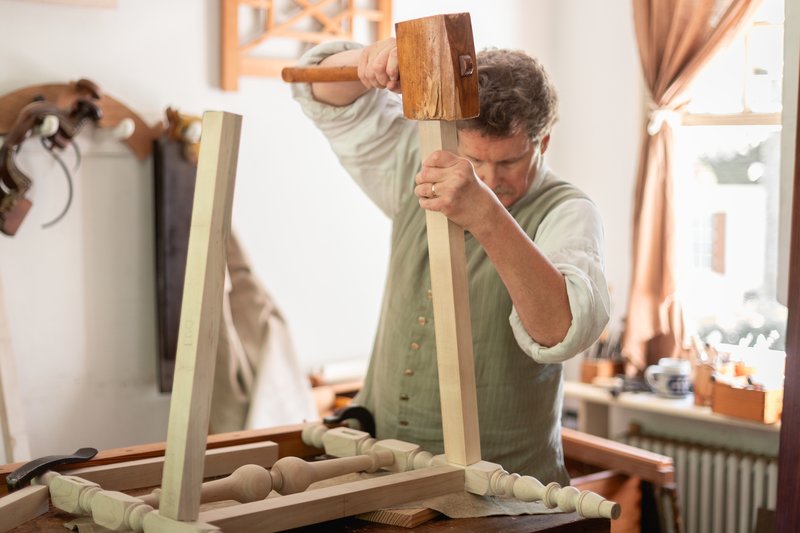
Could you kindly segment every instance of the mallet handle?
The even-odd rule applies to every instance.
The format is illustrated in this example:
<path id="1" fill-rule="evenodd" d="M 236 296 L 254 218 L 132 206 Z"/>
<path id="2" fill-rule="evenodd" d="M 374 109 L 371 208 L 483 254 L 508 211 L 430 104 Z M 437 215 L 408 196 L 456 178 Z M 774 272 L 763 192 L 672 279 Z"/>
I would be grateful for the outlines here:
<path id="1" fill-rule="evenodd" d="M 282 69 L 282 79 L 286 82 L 330 82 L 353 81 L 359 81 L 357 70 L 357 66 L 344 66 L 318 66 L 296 67 L 287 67 Z"/>

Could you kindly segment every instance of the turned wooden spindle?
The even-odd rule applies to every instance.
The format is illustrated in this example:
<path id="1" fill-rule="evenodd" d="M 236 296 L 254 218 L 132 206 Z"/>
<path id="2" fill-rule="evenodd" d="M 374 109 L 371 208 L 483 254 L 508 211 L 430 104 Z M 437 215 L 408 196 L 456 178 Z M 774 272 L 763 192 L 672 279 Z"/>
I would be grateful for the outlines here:
<path id="1" fill-rule="evenodd" d="M 513 496 L 522 501 L 532 501 L 541 500 L 547 508 L 557 508 L 566 512 L 576 512 L 582 516 L 592 518 L 606 518 L 615 519 L 619 518 L 621 511 L 620 504 L 607 500 L 598 494 L 587 490 L 582 491 L 572 486 L 561 487 L 558 483 L 553 482 L 545 486 L 538 480 L 530 476 L 521 476 L 513 480 Z"/>
<path id="2" fill-rule="evenodd" d="M 153 507 L 144 503 L 140 499 L 121 492 L 102 490 L 94 494 L 91 503 L 92 517 L 97 525 L 101 526 L 114 531 L 133 531 L 138 533 L 143 531 L 143 522 L 146 515 L 154 511 Z"/>
<path id="3" fill-rule="evenodd" d="M 435 460 L 432 454 L 424 450 L 418 445 L 393 439 L 376 440 L 365 432 L 345 427 L 328 428 L 322 425 L 315 425 L 304 428 L 302 435 L 303 441 L 308 445 L 324 449 L 326 454 L 336 457 L 348 457 L 367 454 L 374 451 L 389 451 L 393 457 L 393 461 L 382 468 L 395 472 L 401 472 L 419 469 L 438 464 L 445 464 L 442 456 Z"/>
<path id="4" fill-rule="evenodd" d="M 50 498 L 53 506 L 71 514 L 82 515 L 91 514 L 91 501 L 95 493 L 102 490 L 98 484 L 74 476 L 62 475 L 56 472 L 49 471 L 37 478 L 36 483 L 47 486 L 50 494 Z"/>
<path id="5" fill-rule="evenodd" d="M 545 485 L 534 477 L 508 473 L 497 464 L 481 461 L 466 468 L 466 488 L 468 492 L 480 495 L 513 497 L 521 501 L 541 501 L 548 508 L 557 508 L 566 512 L 575 512 L 585 517 L 600 517 L 617 519 L 621 511 L 619 504 L 608 500 L 597 494 L 590 491 L 583 491 L 571 486 L 561 487 L 556 481 Z"/>
<path id="6" fill-rule="evenodd" d="M 229 500 L 246 503 L 265 499 L 272 490 L 282 495 L 294 494 L 306 490 L 312 483 L 342 475 L 359 472 L 373 472 L 392 464 L 394 457 L 389 450 L 377 450 L 369 453 L 351 457 L 339 458 L 313 462 L 307 462 L 299 458 L 290 456 L 278 460 L 269 470 L 257 465 L 245 465 L 235 470 L 231 475 L 224 478 L 207 482 L 201 486 L 201 503 Z M 137 500 L 153 508 L 158 508 L 161 490 L 157 488 L 151 493 Z"/>
<path id="7" fill-rule="evenodd" d="M 273 480 L 268 470 L 259 465 L 247 464 L 238 468 L 227 477 L 203 483 L 201 493 L 201 503 L 213 502 L 227 500 L 232 500 L 243 503 L 261 500 L 267 497 L 273 487 Z M 147 495 L 140 498 L 143 502 L 158 509 L 162 489 L 156 489 Z"/>
<path id="8" fill-rule="evenodd" d="M 346 474 L 358 472 L 374 472 L 383 467 L 391 464 L 394 460 L 390 451 L 377 451 L 364 455 L 352 456 L 313 462 L 308 462 L 295 457 L 285 457 L 276 462 L 270 471 L 276 492 L 285 495 L 304 491 L 312 483 Z"/>
<path id="9" fill-rule="evenodd" d="M 120 492 L 104 490 L 97 484 L 75 476 L 63 475 L 51 471 L 42 475 L 37 479 L 37 483 L 47 486 L 53 506 L 68 513 L 78 515 L 91 515 L 96 524 L 114 531 L 127 531 L 142 532 L 144 516 L 153 511 L 153 506 L 146 504 L 140 499 Z"/>

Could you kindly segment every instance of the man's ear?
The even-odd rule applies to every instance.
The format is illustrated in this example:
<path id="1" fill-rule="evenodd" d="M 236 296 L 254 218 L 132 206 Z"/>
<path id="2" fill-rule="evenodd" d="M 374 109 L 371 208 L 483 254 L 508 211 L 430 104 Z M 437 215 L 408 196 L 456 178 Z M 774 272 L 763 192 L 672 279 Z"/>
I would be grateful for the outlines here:
<path id="1" fill-rule="evenodd" d="M 544 154 L 547 149 L 549 145 L 550 137 L 550 133 L 543 138 L 542 139 L 540 143 L 540 154 Z"/>

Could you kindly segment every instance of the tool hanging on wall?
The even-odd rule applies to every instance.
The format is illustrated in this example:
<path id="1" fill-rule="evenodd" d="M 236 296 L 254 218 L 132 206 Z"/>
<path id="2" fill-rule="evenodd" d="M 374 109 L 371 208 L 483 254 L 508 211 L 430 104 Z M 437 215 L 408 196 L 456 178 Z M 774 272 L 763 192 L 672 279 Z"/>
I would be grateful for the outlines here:
<path id="1" fill-rule="evenodd" d="M 150 155 L 153 140 L 158 137 L 163 129 L 163 123 L 150 127 L 137 115 L 121 103 L 101 92 L 97 84 L 87 79 L 81 79 L 76 82 L 65 84 L 51 84 L 28 87 L 0 97 L 0 136 L 4 136 L 0 148 L 0 232 L 11 236 L 15 235 L 32 205 L 26 195 L 32 184 L 31 179 L 18 166 L 15 159 L 23 142 L 39 136 L 43 145 L 54 158 L 67 177 L 69 194 L 66 206 L 62 212 L 43 227 L 49 227 L 62 218 L 71 204 L 72 186 L 70 171 L 57 152 L 72 144 L 79 162 L 81 158 L 73 139 L 89 121 L 126 143 L 138 158 L 143 159 Z"/>
<path id="2" fill-rule="evenodd" d="M 73 139 L 88 121 L 97 123 L 103 115 L 97 103 L 100 97 L 99 87 L 87 80 L 80 80 L 76 85 L 80 95 L 69 108 L 64 109 L 39 97 L 21 109 L 15 121 L 5 136 L 0 151 L 0 231 L 11 236 L 15 235 L 33 203 L 25 197 L 32 184 L 31 179 L 17 166 L 16 157 L 23 142 L 35 136 L 41 136 L 43 146 L 50 152 L 65 172 L 69 185 L 70 192 L 66 207 L 57 218 L 44 226 L 49 226 L 62 218 L 71 203 L 71 178 L 69 170 L 54 150 L 66 148 L 71 143 L 74 147 Z"/>
<path id="3" fill-rule="evenodd" d="M 153 157 L 155 204 L 156 254 L 156 273 L 158 316 L 158 372 L 160 392 L 167 393 L 171 391 L 173 381 L 186 265 L 201 131 L 201 117 L 180 112 L 173 108 L 167 108 L 166 113 L 167 126 L 162 136 L 155 140 Z"/>

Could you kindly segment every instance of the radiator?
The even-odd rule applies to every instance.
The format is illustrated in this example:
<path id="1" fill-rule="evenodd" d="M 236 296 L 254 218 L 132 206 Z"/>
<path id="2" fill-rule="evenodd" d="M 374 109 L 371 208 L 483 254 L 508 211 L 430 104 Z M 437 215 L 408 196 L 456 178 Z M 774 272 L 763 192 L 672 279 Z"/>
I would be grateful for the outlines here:
<path id="1" fill-rule="evenodd" d="M 701 445 L 658 437 L 631 434 L 621 439 L 625 443 L 673 458 L 679 511 L 684 533 L 750 533 L 754 531 L 758 509 L 763 507 L 772 510 L 776 509 L 777 493 L 778 464 L 777 457 L 760 456 L 746 452 Z"/>

